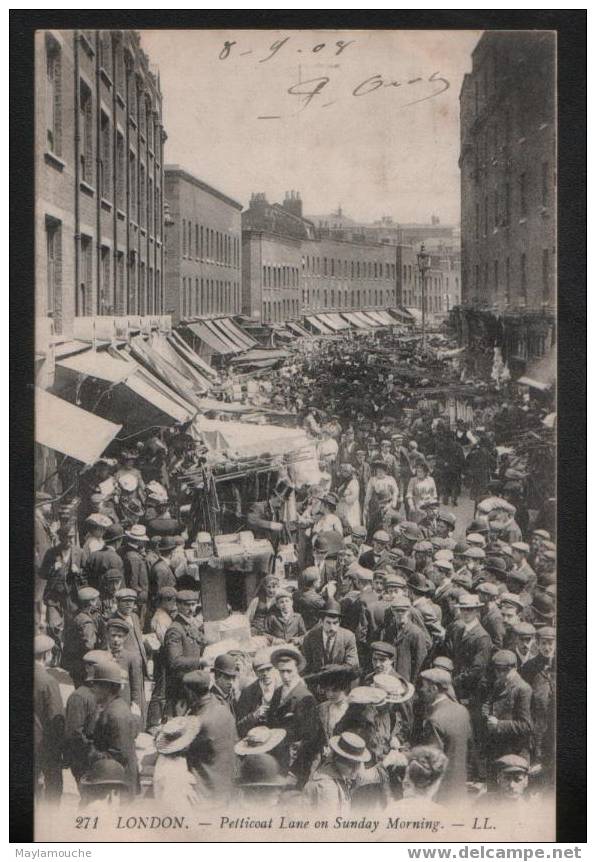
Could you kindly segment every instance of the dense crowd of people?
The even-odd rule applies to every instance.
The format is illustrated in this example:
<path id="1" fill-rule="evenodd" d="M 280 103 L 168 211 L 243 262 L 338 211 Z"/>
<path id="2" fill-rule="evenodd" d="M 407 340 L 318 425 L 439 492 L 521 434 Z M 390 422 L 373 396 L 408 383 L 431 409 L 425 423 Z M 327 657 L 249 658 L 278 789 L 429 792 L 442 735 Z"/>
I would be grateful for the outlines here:
<path id="1" fill-rule="evenodd" d="M 497 398 L 481 385 L 470 407 L 470 420 L 454 420 L 442 402 L 401 383 L 386 355 L 371 357 L 364 348 L 337 341 L 320 354 L 293 359 L 268 379 L 271 403 L 293 410 L 316 445 L 320 478 L 315 485 L 297 485 L 290 467 L 280 473 L 269 497 L 236 512 L 242 525 L 278 549 L 280 538 L 295 545 L 297 564 L 265 573 L 244 614 L 252 637 L 231 647 L 208 642 L 202 617 L 199 570 L 190 566 L 184 550 L 198 541 L 169 494 L 173 477 L 197 460 L 196 443 L 184 433 L 148 437 L 138 449 L 124 449 L 116 460 L 104 459 L 80 480 L 78 521 L 53 519 L 52 500 L 39 493 L 36 508 L 35 742 L 39 799 L 58 804 L 64 789 L 64 770 L 70 770 L 87 811 L 110 801 L 129 802 L 143 793 L 193 806 L 229 800 L 333 807 L 342 812 L 366 807 L 429 811 L 445 802 L 520 803 L 549 792 L 554 782 L 556 598 L 556 527 L 553 514 L 554 476 L 536 482 L 528 452 L 518 457 L 511 443 L 524 429 L 538 428 L 546 408 L 510 396 Z M 152 778 L 146 782 L 137 743 L 143 733 L 152 737 Z M 60 672 L 74 687 L 64 705 L 59 686 Z"/>

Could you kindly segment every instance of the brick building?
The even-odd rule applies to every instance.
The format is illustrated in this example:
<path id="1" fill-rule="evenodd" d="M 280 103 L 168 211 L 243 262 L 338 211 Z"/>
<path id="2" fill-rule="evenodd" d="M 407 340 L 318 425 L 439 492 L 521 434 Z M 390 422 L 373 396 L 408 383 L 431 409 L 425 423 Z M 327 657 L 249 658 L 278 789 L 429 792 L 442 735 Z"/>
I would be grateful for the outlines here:
<path id="1" fill-rule="evenodd" d="M 483 34 L 472 55 L 472 71 L 465 76 L 460 95 L 461 136 L 462 262 L 462 306 L 459 323 L 463 339 L 482 342 L 491 315 L 500 319 L 500 326 L 525 332 L 514 347 L 506 331 L 502 342 L 511 347 L 513 357 L 522 363 L 538 351 L 547 349 L 553 338 L 556 273 L 556 44 L 553 32 L 494 31 Z"/>
<path id="2" fill-rule="evenodd" d="M 166 137 L 162 124 L 162 99 L 158 79 L 140 45 L 139 35 L 133 31 L 69 31 L 38 31 L 35 50 L 37 93 L 35 112 L 36 227 L 36 313 L 39 331 L 54 340 L 73 338 L 76 318 L 105 316 L 162 314 L 163 302 L 163 148 Z"/>
<path id="3" fill-rule="evenodd" d="M 380 243 L 354 242 L 334 236 L 326 229 L 315 228 L 313 221 L 302 216 L 302 201 L 298 192 L 288 192 L 282 204 L 270 204 L 263 193 L 252 194 L 249 209 L 242 214 L 243 250 L 243 313 L 266 322 L 281 322 L 314 311 L 331 311 L 367 308 L 384 308 L 398 304 L 398 273 L 395 247 Z"/>
<path id="4" fill-rule="evenodd" d="M 242 309 L 241 286 L 241 204 L 198 179 L 179 166 L 173 165 L 165 168 L 165 191 L 168 213 L 165 244 L 166 259 L 164 308 L 175 324 L 187 318 L 220 314 L 238 314 Z"/>

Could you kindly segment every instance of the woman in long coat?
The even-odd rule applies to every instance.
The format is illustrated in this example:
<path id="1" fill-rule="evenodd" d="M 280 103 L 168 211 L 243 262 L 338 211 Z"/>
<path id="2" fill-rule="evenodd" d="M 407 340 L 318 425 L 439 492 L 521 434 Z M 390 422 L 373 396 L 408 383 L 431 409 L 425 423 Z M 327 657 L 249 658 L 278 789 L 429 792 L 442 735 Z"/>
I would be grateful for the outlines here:
<path id="1" fill-rule="evenodd" d="M 337 494 L 339 498 L 336 513 L 342 522 L 347 524 L 353 528 L 357 526 L 361 523 L 360 490 L 360 484 L 355 474 L 354 467 L 348 463 L 342 463 L 340 466 L 340 484 L 337 489 Z"/>

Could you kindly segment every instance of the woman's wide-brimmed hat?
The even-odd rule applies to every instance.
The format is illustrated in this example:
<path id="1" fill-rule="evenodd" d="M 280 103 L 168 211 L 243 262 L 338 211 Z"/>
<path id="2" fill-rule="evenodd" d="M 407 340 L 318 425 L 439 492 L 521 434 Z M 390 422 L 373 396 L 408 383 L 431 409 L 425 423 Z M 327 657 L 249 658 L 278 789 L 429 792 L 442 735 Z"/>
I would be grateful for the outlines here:
<path id="1" fill-rule="evenodd" d="M 278 728 L 270 728 L 263 726 L 256 726 L 249 731 L 246 737 L 235 744 L 234 750 L 237 755 L 249 755 L 264 754 L 274 749 L 286 737 L 286 730 Z"/>
<path id="2" fill-rule="evenodd" d="M 329 742 L 330 748 L 337 754 L 345 759 L 363 763 L 368 762 L 371 758 L 371 754 L 368 750 L 364 741 L 361 737 L 354 733 L 349 732 L 345 732 L 337 736 L 332 737 Z"/>
<path id="3" fill-rule="evenodd" d="M 200 728 L 200 721 L 199 717 L 193 716 L 180 716 L 172 719 L 160 728 L 155 739 L 155 747 L 158 752 L 165 755 L 181 752 L 188 748 L 190 744 L 196 736 Z"/>

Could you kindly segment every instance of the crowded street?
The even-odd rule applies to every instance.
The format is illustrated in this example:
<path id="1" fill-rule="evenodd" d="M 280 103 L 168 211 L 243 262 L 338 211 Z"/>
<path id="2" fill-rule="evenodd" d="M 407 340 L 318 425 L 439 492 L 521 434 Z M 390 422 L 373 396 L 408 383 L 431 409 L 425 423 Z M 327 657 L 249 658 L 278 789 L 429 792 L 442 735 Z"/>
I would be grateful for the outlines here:
<path id="1" fill-rule="evenodd" d="M 425 335 L 397 323 L 372 332 L 300 337 L 266 370 L 240 375 L 222 366 L 219 383 L 192 421 L 151 431 L 121 445 L 116 438 L 96 463 L 76 474 L 68 467 L 68 494 L 38 493 L 36 516 L 40 552 L 37 578 L 36 692 L 44 701 L 38 715 L 39 795 L 48 804 L 94 811 L 115 794 L 122 807 L 172 795 L 189 811 L 232 800 L 246 806 L 264 800 L 284 806 L 333 806 L 340 812 L 397 810 L 414 796 L 420 808 L 465 800 L 479 807 L 539 799 L 550 792 L 553 780 L 556 529 L 552 512 L 554 443 L 548 419 L 554 409 L 549 396 L 507 381 L 475 378 L 446 326 Z"/>

